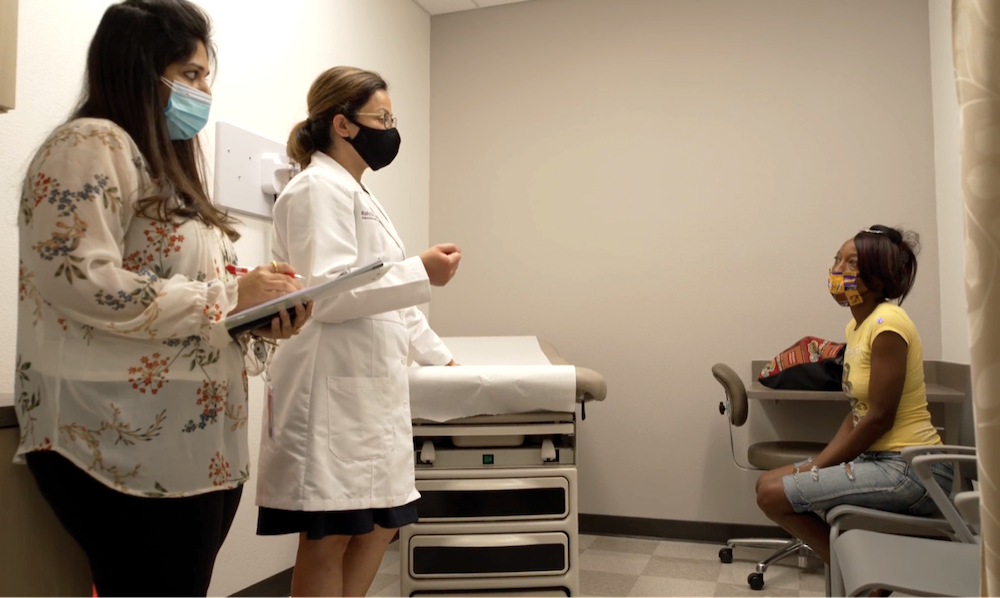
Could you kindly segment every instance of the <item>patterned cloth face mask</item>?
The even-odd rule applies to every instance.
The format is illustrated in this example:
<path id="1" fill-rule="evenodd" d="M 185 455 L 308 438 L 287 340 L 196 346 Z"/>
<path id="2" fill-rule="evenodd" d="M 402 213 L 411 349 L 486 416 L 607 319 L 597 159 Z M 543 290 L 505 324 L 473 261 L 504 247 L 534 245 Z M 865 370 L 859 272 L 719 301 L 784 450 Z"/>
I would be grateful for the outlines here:
<path id="1" fill-rule="evenodd" d="M 830 270 L 829 275 L 829 291 L 836 301 L 841 305 L 847 307 L 859 305 L 863 303 L 863 299 L 857 288 L 859 272 L 853 271 L 846 271 L 842 272 Z"/>

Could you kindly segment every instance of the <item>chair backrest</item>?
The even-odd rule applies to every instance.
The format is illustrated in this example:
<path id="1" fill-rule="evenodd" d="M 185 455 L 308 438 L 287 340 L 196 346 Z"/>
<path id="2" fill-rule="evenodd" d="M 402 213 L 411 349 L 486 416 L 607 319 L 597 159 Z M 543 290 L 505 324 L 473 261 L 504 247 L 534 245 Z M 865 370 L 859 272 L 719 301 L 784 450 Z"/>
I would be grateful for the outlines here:
<path id="1" fill-rule="evenodd" d="M 748 414 L 748 400 L 745 386 L 742 380 L 734 370 L 725 364 L 719 363 L 712 367 L 712 374 L 725 390 L 727 398 L 723 412 L 727 413 L 731 424 L 738 427 L 745 424 Z"/>

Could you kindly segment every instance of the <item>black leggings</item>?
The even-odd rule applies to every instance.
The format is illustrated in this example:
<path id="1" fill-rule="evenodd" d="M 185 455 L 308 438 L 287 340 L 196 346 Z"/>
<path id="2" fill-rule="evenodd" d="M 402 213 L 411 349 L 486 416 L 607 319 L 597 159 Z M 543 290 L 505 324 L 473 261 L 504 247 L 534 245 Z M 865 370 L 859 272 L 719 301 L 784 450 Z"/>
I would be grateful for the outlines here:
<path id="1" fill-rule="evenodd" d="M 206 596 L 218 552 L 230 529 L 241 497 L 243 487 L 182 498 L 144 498 L 129 495 L 112 490 L 55 452 L 36 452 L 27 454 L 27 463 L 42 494 L 62 524 L 87 555 L 97 592 L 101 596 Z"/>

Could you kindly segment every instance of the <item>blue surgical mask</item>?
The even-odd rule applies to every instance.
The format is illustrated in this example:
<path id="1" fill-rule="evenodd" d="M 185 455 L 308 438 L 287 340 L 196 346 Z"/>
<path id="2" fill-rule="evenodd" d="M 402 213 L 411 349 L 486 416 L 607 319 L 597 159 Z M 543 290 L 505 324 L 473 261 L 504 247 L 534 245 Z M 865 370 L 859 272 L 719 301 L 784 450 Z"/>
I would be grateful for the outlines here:
<path id="1" fill-rule="evenodd" d="M 171 89 L 171 91 L 165 111 L 170 139 L 175 140 L 186 140 L 195 137 L 207 124 L 212 100 L 212 96 L 178 81 L 171 81 L 161 76 L 161 80 Z"/>

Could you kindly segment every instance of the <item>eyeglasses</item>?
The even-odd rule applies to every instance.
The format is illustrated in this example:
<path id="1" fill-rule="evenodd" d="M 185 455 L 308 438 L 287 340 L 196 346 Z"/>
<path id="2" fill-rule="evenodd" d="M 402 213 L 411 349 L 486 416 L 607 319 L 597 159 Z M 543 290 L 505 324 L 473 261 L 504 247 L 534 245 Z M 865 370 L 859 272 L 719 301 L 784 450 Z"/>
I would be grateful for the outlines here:
<path id="1" fill-rule="evenodd" d="M 381 112 L 369 113 L 363 113 L 359 112 L 355 114 L 358 116 L 370 116 L 375 117 L 384 125 L 386 129 L 394 129 L 397 125 L 397 119 L 390 113 L 386 111 Z"/>

